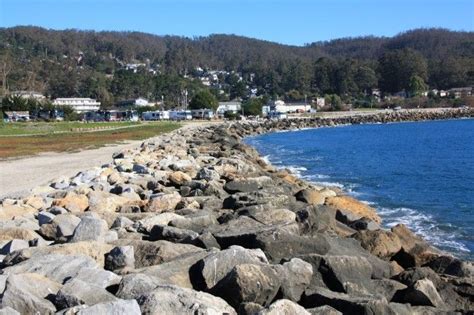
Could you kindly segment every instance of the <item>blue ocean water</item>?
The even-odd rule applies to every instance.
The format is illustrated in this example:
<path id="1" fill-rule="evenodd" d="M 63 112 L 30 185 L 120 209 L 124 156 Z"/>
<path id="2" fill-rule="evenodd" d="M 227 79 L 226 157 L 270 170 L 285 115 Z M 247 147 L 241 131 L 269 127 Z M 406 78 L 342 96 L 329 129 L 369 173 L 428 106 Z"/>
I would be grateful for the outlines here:
<path id="1" fill-rule="evenodd" d="M 377 209 L 383 220 L 384 226 L 388 228 L 402 222 L 414 231 L 439 248 L 448 251 L 461 258 L 474 259 L 474 119 L 455 120 L 343 126 L 274 133 L 248 138 L 246 142 L 252 145 L 275 166 L 289 168 L 307 180 L 341 187 L 360 200 L 365 201 Z"/>

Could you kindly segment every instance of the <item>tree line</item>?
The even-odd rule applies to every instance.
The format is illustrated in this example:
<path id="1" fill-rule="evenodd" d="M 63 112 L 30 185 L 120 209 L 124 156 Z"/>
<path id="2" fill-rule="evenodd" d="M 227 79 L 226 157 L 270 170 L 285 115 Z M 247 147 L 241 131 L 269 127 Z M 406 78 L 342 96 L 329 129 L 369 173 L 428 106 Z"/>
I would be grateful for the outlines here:
<path id="1" fill-rule="evenodd" d="M 16 90 L 35 90 L 54 98 L 78 96 L 95 98 L 109 106 L 118 100 L 142 96 L 154 100 L 159 100 L 163 97 L 168 104 L 174 106 L 181 103 L 183 89 L 188 90 L 191 98 L 205 87 L 193 75 L 197 66 L 204 69 L 234 71 L 240 74 L 243 79 L 221 78 L 224 94 L 216 90 L 211 91 L 219 99 L 239 97 L 247 98 L 249 89 L 257 89 L 257 94 L 269 98 L 282 97 L 288 100 L 300 100 L 317 96 L 336 95 L 346 102 L 352 102 L 368 99 L 374 89 L 380 89 L 382 93 L 389 94 L 404 90 L 414 96 L 422 88 L 446 89 L 474 85 L 474 32 L 456 32 L 443 29 L 421 29 L 409 31 L 390 38 L 384 37 L 370 37 L 348 38 L 309 44 L 301 47 L 285 45 L 233 35 L 212 35 L 205 37 L 190 38 L 171 36 L 159 36 L 135 32 L 101 32 L 70 30 L 57 31 L 36 27 L 0 28 L 0 95 Z M 127 63 L 141 63 L 145 66 L 135 71 L 125 69 Z"/>

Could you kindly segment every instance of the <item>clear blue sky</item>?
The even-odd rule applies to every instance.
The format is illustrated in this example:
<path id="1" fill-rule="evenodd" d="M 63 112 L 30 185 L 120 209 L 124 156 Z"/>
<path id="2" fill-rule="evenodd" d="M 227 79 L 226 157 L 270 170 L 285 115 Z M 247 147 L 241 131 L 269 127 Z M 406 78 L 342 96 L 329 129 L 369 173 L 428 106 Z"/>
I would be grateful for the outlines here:
<path id="1" fill-rule="evenodd" d="M 456 30 L 474 31 L 474 0 L 303 0 L 0 0 L 0 26 L 33 25 L 56 29 L 73 28 L 91 30 L 131 30 L 163 35 L 168 34 L 192 37 L 217 33 L 230 33 L 289 44 L 300 45 L 311 42 L 351 36 L 372 35 L 392 36 L 406 30 L 422 27 L 441 27 Z"/>

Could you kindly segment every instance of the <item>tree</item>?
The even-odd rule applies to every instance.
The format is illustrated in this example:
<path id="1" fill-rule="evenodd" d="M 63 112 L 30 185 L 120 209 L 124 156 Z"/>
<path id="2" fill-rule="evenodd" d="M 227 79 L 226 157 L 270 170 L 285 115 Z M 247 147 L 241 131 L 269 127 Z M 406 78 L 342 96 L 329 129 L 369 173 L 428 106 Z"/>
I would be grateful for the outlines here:
<path id="1" fill-rule="evenodd" d="M 409 91 L 411 96 L 420 96 L 422 92 L 425 92 L 428 88 L 428 86 L 427 86 L 422 78 L 416 75 L 414 75 L 410 78 Z"/>
<path id="2" fill-rule="evenodd" d="M 190 103 L 189 106 L 192 109 L 202 109 L 206 108 L 216 110 L 218 106 L 218 102 L 215 96 L 208 90 L 201 90 L 195 94 Z"/>
<path id="3" fill-rule="evenodd" d="M 343 109 L 342 106 L 342 102 L 341 98 L 338 95 L 334 94 L 330 94 L 332 95 L 327 95 L 325 96 L 325 100 L 326 104 L 328 104 L 330 108 L 330 110 L 334 111 L 338 111 Z"/>
<path id="4" fill-rule="evenodd" d="M 249 115 L 256 116 L 261 115 L 262 112 L 263 100 L 259 98 L 253 98 L 244 102 L 242 105 L 244 111 L 244 115 Z"/>
<path id="5" fill-rule="evenodd" d="M 398 92 L 404 89 L 409 91 L 410 82 L 411 78 L 416 75 L 426 81 L 427 75 L 427 63 L 424 57 L 418 52 L 411 49 L 403 49 L 401 50 L 387 51 L 379 60 L 379 71 L 381 78 L 379 82 L 379 85 L 382 91 L 393 93 Z"/>

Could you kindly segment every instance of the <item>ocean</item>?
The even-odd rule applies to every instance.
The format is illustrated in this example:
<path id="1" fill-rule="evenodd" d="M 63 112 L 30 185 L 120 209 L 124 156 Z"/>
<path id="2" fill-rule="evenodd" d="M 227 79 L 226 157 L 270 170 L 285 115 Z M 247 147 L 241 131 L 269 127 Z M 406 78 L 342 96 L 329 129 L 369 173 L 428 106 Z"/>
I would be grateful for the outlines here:
<path id="1" fill-rule="evenodd" d="M 340 187 L 356 198 L 363 201 L 376 208 L 383 221 L 384 227 L 388 228 L 403 223 L 432 244 L 461 258 L 474 260 L 474 119 L 462 119 L 441 121 L 356 125 L 273 133 L 247 138 L 246 143 L 252 145 L 276 167 L 289 169 L 301 177 L 312 182 Z"/>

